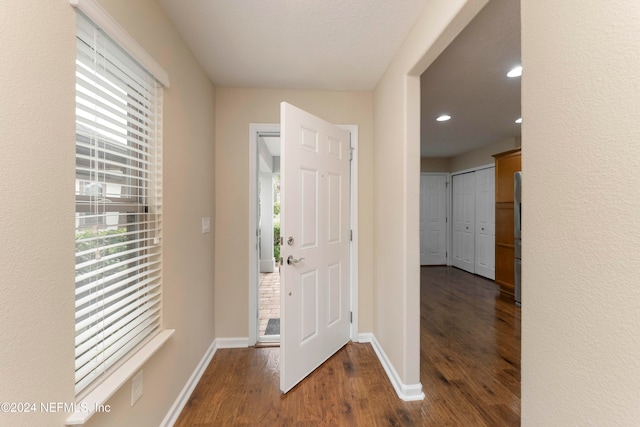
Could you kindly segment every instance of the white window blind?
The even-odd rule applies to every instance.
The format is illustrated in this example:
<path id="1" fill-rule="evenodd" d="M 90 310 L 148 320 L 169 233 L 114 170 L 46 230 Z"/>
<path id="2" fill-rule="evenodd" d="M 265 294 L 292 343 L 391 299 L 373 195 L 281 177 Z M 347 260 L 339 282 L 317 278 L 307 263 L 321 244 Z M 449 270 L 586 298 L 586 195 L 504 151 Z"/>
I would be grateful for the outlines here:
<path id="1" fill-rule="evenodd" d="M 86 17 L 77 13 L 76 99 L 76 200 L 75 357 L 76 394 L 121 362 L 144 342 L 159 331 L 161 326 L 161 306 L 162 152 L 162 87 L 151 75 Z"/>

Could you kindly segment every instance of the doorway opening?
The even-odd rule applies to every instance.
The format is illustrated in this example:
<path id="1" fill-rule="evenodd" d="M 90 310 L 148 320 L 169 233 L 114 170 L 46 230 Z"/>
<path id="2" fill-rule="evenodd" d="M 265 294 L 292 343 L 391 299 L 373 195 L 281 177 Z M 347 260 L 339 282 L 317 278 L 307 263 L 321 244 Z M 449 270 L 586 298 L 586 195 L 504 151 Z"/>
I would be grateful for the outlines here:
<path id="1" fill-rule="evenodd" d="M 264 227 L 260 220 L 261 212 L 259 196 L 261 192 L 260 175 L 260 149 L 259 138 L 263 139 L 266 145 L 267 141 L 280 148 L 280 124 L 260 123 L 250 123 L 249 153 L 250 164 L 249 173 L 249 240 L 248 244 L 249 258 L 249 334 L 248 344 L 252 346 L 256 344 L 266 346 L 280 344 L 280 335 L 274 324 L 280 324 L 277 320 L 268 322 L 272 319 L 279 319 L 280 299 L 280 261 L 278 253 L 283 242 L 279 237 L 279 227 L 274 227 L 272 235 L 269 236 L 270 227 Z M 351 242 L 349 275 L 351 316 L 350 337 L 353 342 L 359 342 L 358 327 L 358 248 L 359 237 L 358 216 L 358 125 L 337 125 L 341 128 L 350 131 L 351 152 L 350 189 L 349 193 Z M 280 175 L 279 152 L 274 149 L 271 155 L 277 172 L 271 176 L 274 182 L 274 200 L 280 201 Z M 261 272 L 261 259 L 265 259 L 264 267 L 268 268 L 269 248 L 273 249 L 272 262 L 273 272 Z M 276 215 L 274 222 L 279 225 L 279 219 Z M 263 150 L 263 155 L 268 159 L 267 153 Z M 261 300 L 263 311 L 259 312 Z M 265 252 L 261 247 L 264 241 Z M 261 297 L 261 289 L 265 290 Z M 273 238 L 273 244 L 269 243 Z M 269 216 L 263 217 L 268 220 Z"/>
<path id="2" fill-rule="evenodd" d="M 496 208 L 494 155 L 520 147 L 521 136 L 520 79 L 509 76 L 510 70 L 520 63 L 520 1 L 492 0 L 487 3 L 447 45 L 446 49 L 433 59 L 427 54 L 423 61 L 431 60 L 426 69 L 422 69 L 416 90 L 420 97 L 420 123 L 421 173 L 449 175 L 450 179 L 446 194 L 449 213 L 446 232 L 449 239 L 447 265 L 458 269 L 437 267 L 421 268 L 420 292 L 427 290 L 426 283 L 436 283 L 440 274 L 448 280 L 455 275 L 459 280 L 457 285 L 462 292 L 469 292 L 469 299 L 477 307 L 486 301 L 489 315 L 502 319 L 500 310 L 503 305 L 510 316 L 508 331 L 498 341 L 509 340 L 514 352 L 513 370 L 520 379 L 520 325 L 519 312 L 513 308 L 513 302 L 501 298 L 500 287 L 493 279 L 498 276 L 498 267 L 509 263 L 496 254 L 496 230 L 500 227 Z M 422 185 L 426 228 L 426 213 L 438 207 L 439 199 L 427 193 L 428 186 Z M 518 382 L 513 391 L 514 417 L 519 421 L 520 391 Z M 430 324 L 445 317 L 456 318 L 460 313 L 443 311 L 443 317 L 435 319 L 429 309 L 428 317 Z M 423 317 L 432 295 L 426 292 L 421 295 Z M 421 362 L 423 366 L 441 355 L 430 358 L 422 345 Z M 421 252 L 428 254 L 428 237 L 439 236 L 433 232 L 426 234 Z M 487 351 L 477 342 L 474 349 L 465 350 L 463 354 L 471 354 L 482 347 L 481 353 Z M 433 382 L 422 369 L 423 385 Z M 480 287 L 487 288 L 486 300 L 478 292 Z M 492 333 L 493 318 L 486 333 Z M 441 284 L 443 289 L 452 290 L 452 286 Z M 459 365 L 453 364 L 447 369 L 457 369 Z M 462 273 L 458 268 L 474 274 Z M 506 23 L 499 27 L 494 22 Z M 421 324 L 422 331 L 429 325 Z M 450 31 L 459 29 L 449 26 Z M 437 287 L 429 291 L 438 292 Z"/>
<path id="3" fill-rule="evenodd" d="M 257 135 L 257 148 L 256 153 L 258 164 L 257 189 L 257 252 L 259 277 L 258 282 L 258 322 L 257 341 L 262 344 L 278 344 L 280 339 L 280 225 L 280 133 L 272 131 L 259 131 Z"/>

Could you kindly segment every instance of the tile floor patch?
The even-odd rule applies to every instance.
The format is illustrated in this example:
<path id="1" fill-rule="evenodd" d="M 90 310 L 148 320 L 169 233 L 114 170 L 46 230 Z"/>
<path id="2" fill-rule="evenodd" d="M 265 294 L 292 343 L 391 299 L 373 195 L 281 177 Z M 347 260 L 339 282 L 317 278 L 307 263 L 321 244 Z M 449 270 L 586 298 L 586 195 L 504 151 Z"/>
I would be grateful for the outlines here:
<path id="1" fill-rule="evenodd" d="M 273 273 L 260 273 L 259 294 L 259 336 L 264 336 L 269 318 L 280 318 L 280 281 L 279 274 L 277 271 Z"/>

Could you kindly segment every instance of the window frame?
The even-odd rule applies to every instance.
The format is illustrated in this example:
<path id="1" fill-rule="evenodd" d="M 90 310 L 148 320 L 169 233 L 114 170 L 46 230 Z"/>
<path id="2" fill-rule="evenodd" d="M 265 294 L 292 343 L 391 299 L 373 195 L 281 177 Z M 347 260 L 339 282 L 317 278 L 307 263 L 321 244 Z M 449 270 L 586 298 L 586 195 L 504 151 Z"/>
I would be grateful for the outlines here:
<path id="1" fill-rule="evenodd" d="M 129 342 L 115 350 L 116 354 L 126 348 L 125 355 L 117 356 L 116 363 L 106 363 L 114 354 L 105 357 L 101 355 L 95 364 L 107 366 L 99 372 L 88 367 L 92 379 L 80 387 L 81 380 L 76 379 L 76 395 L 80 398 L 88 396 L 131 358 L 136 351 L 157 340 L 159 334 L 168 338 L 162 327 L 162 292 L 161 207 L 156 201 L 161 200 L 162 178 L 161 154 L 162 148 L 161 128 L 162 124 L 162 84 L 155 78 L 153 111 L 159 124 L 160 131 L 154 136 L 156 145 L 149 144 L 147 133 L 144 127 L 150 114 L 144 109 L 148 99 L 134 87 L 125 83 L 118 86 L 124 91 L 117 95 L 126 101 L 126 137 L 122 146 L 86 126 L 86 118 L 78 122 L 78 112 L 76 112 L 76 231 L 93 228 L 95 235 L 85 238 L 87 242 L 103 240 L 103 245 L 96 249 L 96 263 L 89 258 L 82 258 L 78 263 L 78 248 L 76 252 L 76 265 L 97 265 L 102 262 L 105 241 L 113 237 L 99 234 L 110 229 L 123 230 L 124 239 L 115 246 L 125 248 L 126 256 L 112 268 L 125 269 L 119 280 L 114 280 L 107 275 L 96 281 L 109 283 L 109 293 L 118 288 L 118 293 L 139 286 L 140 279 L 133 277 L 149 269 L 150 265 L 159 265 L 159 271 L 150 288 L 153 294 L 150 300 L 155 307 L 152 314 L 147 316 L 130 331 L 123 334 L 113 325 L 119 322 L 102 323 L 88 340 L 107 341 L 110 337 L 104 335 L 104 331 L 114 328 L 119 340 L 140 327 L 145 332 L 148 326 L 144 326 L 149 318 L 153 327 L 142 340 L 136 340 L 135 346 L 128 348 Z M 109 38 L 110 48 L 116 47 L 140 65 L 148 73 L 145 67 L 122 46 L 106 31 L 90 16 L 82 8 L 83 16 L 78 15 L 77 19 L 83 19 Z M 100 193 L 92 194 L 81 189 L 83 183 L 96 184 L 101 188 Z M 122 184 L 114 183 L 117 179 L 106 179 L 107 174 L 113 176 L 117 169 L 123 170 Z M 78 315 L 78 293 L 76 299 L 76 338 L 85 330 L 78 331 L 78 322 L 83 320 Z M 108 184 L 121 185 L 119 194 L 108 194 Z M 108 213 L 118 214 L 117 224 L 108 224 Z M 145 293 L 134 290 L 130 293 L 113 301 L 118 305 L 122 298 Z M 94 163 L 109 164 L 116 169 L 100 169 Z M 83 1 L 85 6 L 100 7 L 94 1 Z M 97 83 L 104 95 L 107 84 Z M 149 259 L 153 259 L 151 264 L 147 262 L 137 271 L 133 270 Z M 151 239 L 154 247 L 140 244 Z M 80 276 L 94 277 L 90 269 L 88 273 Z M 111 254 L 104 259 L 119 259 Z M 83 43 L 77 33 L 79 47 Z M 78 173 L 78 164 L 85 166 Z M 78 368 L 78 357 L 76 353 L 76 371 Z M 83 287 L 91 289 L 91 282 Z M 120 291 L 119 284 L 126 282 Z M 103 271 L 111 270 L 102 266 Z"/>

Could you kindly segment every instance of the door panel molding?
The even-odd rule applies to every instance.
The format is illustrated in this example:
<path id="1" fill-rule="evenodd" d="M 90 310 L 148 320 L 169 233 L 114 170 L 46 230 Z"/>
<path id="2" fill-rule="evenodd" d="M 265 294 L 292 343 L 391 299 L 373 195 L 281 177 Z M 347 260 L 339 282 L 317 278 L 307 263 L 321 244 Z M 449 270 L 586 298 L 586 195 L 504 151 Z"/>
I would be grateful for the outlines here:
<path id="1" fill-rule="evenodd" d="M 420 181 L 420 265 L 448 265 L 449 241 L 448 223 L 449 213 L 449 196 L 448 185 L 450 181 L 449 173 L 421 173 Z"/>
<path id="2" fill-rule="evenodd" d="M 280 123 L 249 123 L 249 236 L 248 243 L 249 277 L 248 284 L 249 290 L 248 333 L 247 346 L 255 346 L 258 340 L 258 302 L 259 260 L 257 249 L 257 232 L 258 210 L 257 196 L 258 164 L 258 134 L 267 134 L 280 135 Z M 350 124 L 340 124 L 336 126 L 350 132 L 351 140 L 350 201 L 350 224 L 347 225 L 351 232 L 350 259 L 350 309 L 352 316 L 350 334 L 352 342 L 359 342 L 358 299 L 358 292 L 359 274 L 358 267 L 359 251 L 358 198 L 359 130 L 358 125 Z"/>
<path id="3" fill-rule="evenodd" d="M 495 277 L 495 249 L 491 249 L 488 244 L 478 244 L 478 239 L 495 239 L 495 214 L 492 210 L 487 216 L 491 223 L 484 223 L 488 220 L 484 218 L 481 225 L 476 210 L 480 207 L 487 207 L 478 201 L 478 179 L 483 179 L 485 172 L 492 169 L 495 180 L 495 164 L 486 165 L 451 173 L 450 207 L 451 217 L 449 232 L 452 246 L 451 251 L 450 264 L 475 274 L 478 274 L 491 279 Z M 467 198 L 468 203 L 464 204 L 464 191 L 457 196 L 465 206 L 463 210 L 456 213 L 454 206 L 456 197 L 454 193 L 454 180 L 459 180 L 465 175 L 473 174 L 474 186 L 473 195 L 474 199 L 472 204 L 470 198 L 470 188 L 467 188 L 469 194 Z M 468 215 L 473 209 L 473 218 L 467 218 L 465 223 L 459 226 L 463 229 L 456 231 L 455 224 L 457 215 Z M 471 234 L 467 234 L 465 240 L 467 244 L 465 248 L 473 253 L 465 254 L 459 253 L 464 244 L 461 230 L 467 231 L 467 226 Z M 487 231 L 486 235 L 478 236 L 479 231 Z M 478 256 L 482 265 L 478 268 Z M 461 221 L 466 218 L 459 217 L 457 219 Z M 484 192 L 489 195 L 494 192 Z M 458 182 L 458 186 L 465 184 Z M 464 258 L 468 258 L 465 262 Z"/>
<path id="4" fill-rule="evenodd" d="M 281 230 L 285 237 L 292 236 L 292 244 L 282 247 L 282 255 L 287 261 L 281 268 L 280 319 L 280 390 L 285 394 L 350 341 L 350 305 L 349 270 L 337 268 L 340 277 L 333 281 L 338 284 L 339 299 L 331 296 L 331 266 L 349 263 L 350 251 L 349 229 L 341 228 L 339 237 L 332 241 L 329 230 L 334 210 L 337 223 L 349 223 L 350 133 L 312 114 L 283 101 L 281 105 L 281 224 Z M 338 177 L 340 187 L 331 191 L 331 176 Z M 336 313 L 334 322 L 329 318 L 332 311 Z M 332 150 L 339 147 L 340 151 L 337 156 Z"/>

